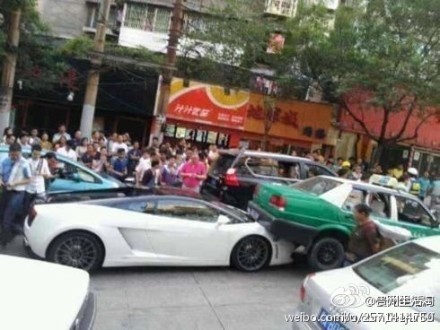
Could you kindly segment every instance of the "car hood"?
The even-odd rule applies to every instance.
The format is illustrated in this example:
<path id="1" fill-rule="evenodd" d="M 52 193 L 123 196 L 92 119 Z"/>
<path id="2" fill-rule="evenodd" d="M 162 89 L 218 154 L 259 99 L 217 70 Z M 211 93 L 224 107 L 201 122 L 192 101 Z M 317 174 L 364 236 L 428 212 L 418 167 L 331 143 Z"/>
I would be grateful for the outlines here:
<path id="1" fill-rule="evenodd" d="M 81 270 L 40 261 L 8 256 L 0 255 L 0 287 L 1 297 L 0 304 L 1 316 L 0 320 L 2 329 L 39 329 L 50 330 L 69 329 L 72 325 L 78 314 L 88 292 L 89 284 L 89 274 Z"/>

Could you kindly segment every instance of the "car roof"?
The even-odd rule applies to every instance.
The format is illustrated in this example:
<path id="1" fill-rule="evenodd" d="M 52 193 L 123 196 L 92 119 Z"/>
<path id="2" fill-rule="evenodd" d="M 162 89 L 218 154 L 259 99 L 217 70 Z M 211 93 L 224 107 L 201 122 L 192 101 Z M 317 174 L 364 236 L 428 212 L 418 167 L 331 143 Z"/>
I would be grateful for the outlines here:
<path id="1" fill-rule="evenodd" d="M 440 236 L 434 235 L 436 236 L 432 236 L 420 238 L 412 241 L 410 242 L 414 242 L 419 245 L 428 249 L 429 249 L 438 253 L 440 253 Z"/>
<path id="2" fill-rule="evenodd" d="M 225 154 L 233 156 L 243 155 L 244 156 L 255 157 L 259 157 L 274 158 L 288 160 L 294 160 L 313 163 L 313 161 L 307 158 L 287 155 L 278 153 L 267 152 L 250 150 L 230 149 L 219 150 L 220 155 L 221 154 Z"/>
<path id="3" fill-rule="evenodd" d="M 416 197 L 408 193 L 402 191 L 389 188 L 362 182 L 350 180 L 351 179 L 346 179 L 338 177 L 325 176 L 321 176 L 338 182 L 351 184 L 354 187 L 359 189 L 363 189 L 376 192 L 381 192 L 395 195 L 409 198 L 413 199 L 417 199 Z"/>
<path id="4" fill-rule="evenodd" d="M 426 237 L 424 237 L 416 239 L 410 242 L 414 242 L 423 247 L 436 252 L 439 253 L 440 253 L 440 236 L 436 235 L 432 236 Z"/>

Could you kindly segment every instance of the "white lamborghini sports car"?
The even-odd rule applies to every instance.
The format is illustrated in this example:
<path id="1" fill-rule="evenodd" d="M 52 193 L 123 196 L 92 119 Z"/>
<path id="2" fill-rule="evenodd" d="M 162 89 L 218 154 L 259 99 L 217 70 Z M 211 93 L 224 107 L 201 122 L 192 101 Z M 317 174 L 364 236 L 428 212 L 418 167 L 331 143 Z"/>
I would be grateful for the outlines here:
<path id="1" fill-rule="evenodd" d="M 243 271 L 256 271 L 268 265 L 277 265 L 289 263 L 294 249 L 293 244 L 280 240 L 276 240 L 259 224 L 242 211 L 220 203 L 203 200 L 199 197 L 181 193 L 160 191 L 155 194 L 146 196 L 112 199 L 75 203 L 36 205 L 26 220 L 24 243 L 31 252 L 41 258 L 57 263 L 92 271 L 100 267 L 149 266 L 233 266 Z"/>

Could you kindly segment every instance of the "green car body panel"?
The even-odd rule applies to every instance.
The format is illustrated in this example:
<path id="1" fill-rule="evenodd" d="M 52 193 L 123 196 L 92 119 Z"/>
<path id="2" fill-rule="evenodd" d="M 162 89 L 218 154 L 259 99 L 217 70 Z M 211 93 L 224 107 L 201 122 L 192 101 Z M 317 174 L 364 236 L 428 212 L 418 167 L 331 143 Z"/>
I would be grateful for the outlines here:
<path id="1" fill-rule="evenodd" d="M 285 224 L 290 224 L 298 229 L 297 225 L 308 227 L 315 233 L 309 237 L 310 244 L 317 237 L 328 232 L 336 233 L 348 238 L 356 225 L 352 212 L 344 210 L 312 193 L 299 190 L 292 187 L 270 184 L 264 184 L 258 187 L 258 190 L 250 204 L 250 209 L 257 209 L 263 216 L 260 222 L 267 227 L 269 222 L 264 220 L 270 217 L 270 222 L 282 221 Z M 414 238 L 418 238 L 426 236 L 440 235 L 440 231 L 438 226 L 435 228 L 417 224 L 375 217 L 375 219 L 387 225 L 403 227 L 411 232 Z M 283 197 L 286 201 L 285 209 L 280 209 L 275 206 L 270 204 L 269 200 L 274 195 Z M 268 229 L 281 238 L 289 240 L 289 233 L 274 231 L 269 228 Z"/>

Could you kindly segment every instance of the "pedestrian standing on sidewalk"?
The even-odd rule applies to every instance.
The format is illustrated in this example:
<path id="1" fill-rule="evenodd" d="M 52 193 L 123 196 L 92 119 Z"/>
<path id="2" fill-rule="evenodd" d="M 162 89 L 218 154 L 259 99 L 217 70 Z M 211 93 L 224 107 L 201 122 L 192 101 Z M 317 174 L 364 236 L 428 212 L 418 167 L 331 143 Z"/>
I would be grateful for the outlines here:
<path id="1" fill-rule="evenodd" d="M 137 185 L 141 184 L 145 171 L 146 171 L 151 168 L 151 157 L 152 152 L 149 148 L 144 148 L 142 156 L 138 164 L 135 169 L 135 173 L 136 183 Z"/>
<path id="2" fill-rule="evenodd" d="M 126 179 L 128 171 L 127 172 L 128 166 L 128 161 L 126 157 L 125 150 L 126 149 L 121 148 L 117 150 L 117 157 L 112 160 L 111 162 L 111 166 L 110 171 L 111 175 L 122 182 Z"/>
<path id="3" fill-rule="evenodd" d="M 28 160 L 29 165 L 31 173 L 31 178 L 29 184 L 27 185 L 25 199 L 23 208 L 26 216 L 31 206 L 37 198 L 45 199 L 45 195 L 46 191 L 45 186 L 45 180 L 49 180 L 52 176 L 49 168 L 47 160 L 41 157 L 41 153 L 42 149 L 40 145 L 33 145 L 31 150 L 32 152 L 31 159 Z"/>
<path id="4" fill-rule="evenodd" d="M 195 192 L 199 192 L 202 182 L 207 178 L 207 173 L 205 164 L 201 162 L 198 154 L 195 152 L 191 155 L 191 159 L 183 165 L 181 169 L 179 174 L 182 179 L 182 188 L 184 189 L 191 190 Z"/>
<path id="5" fill-rule="evenodd" d="M 160 168 L 160 161 L 157 159 L 153 159 L 151 162 L 151 167 L 144 172 L 140 184 L 144 187 L 152 189 L 153 188 L 157 185 L 158 181 L 158 171 Z"/>
<path id="6" fill-rule="evenodd" d="M 4 247 L 11 241 L 16 234 L 22 234 L 22 228 L 17 221 L 21 215 L 23 210 L 23 206 L 26 188 L 30 181 L 31 175 L 29 164 L 22 156 L 21 151 L 21 147 L 18 143 L 14 143 L 9 148 L 9 157 L 3 160 L 0 164 L 0 185 L 2 188 L 0 207 L 0 222 L 2 231 L 1 236 L 1 245 Z"/>
<path id="7" fill-rule="evenodd" d="M 170 186 L 175 186 L 173 187 L 180 186 L 180 184 L 178 175 L 178 171 L 175 156 L 169 154 L 167 162 L 163 167 L 161 173 L 161 185 Z"/>
<path id="8" fill-rule="evenodd" d="M 128 175 L 131 176 L 133 175 L 137 166 L 142 155 L 142 151 L 140 149 L 140 145 L 138 141 L 133 142 L 133 147 L 128 153 Z"/>

